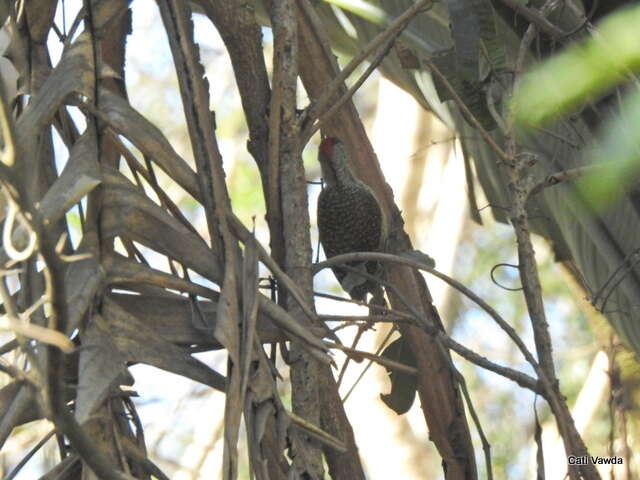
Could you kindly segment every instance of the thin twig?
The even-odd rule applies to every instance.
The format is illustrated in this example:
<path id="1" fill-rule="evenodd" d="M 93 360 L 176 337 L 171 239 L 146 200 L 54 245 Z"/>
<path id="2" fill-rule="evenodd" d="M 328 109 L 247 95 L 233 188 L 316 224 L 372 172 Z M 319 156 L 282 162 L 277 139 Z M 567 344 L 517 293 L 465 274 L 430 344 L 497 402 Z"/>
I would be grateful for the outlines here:
<path id="1" fill-rule="evenodd" d="M 383 262 L 392 262 L 401 264 L 412 267 L 419 270 L 423 270 L 435 276 L 448 284 L 474 302 L 490 316 L 498 325 L 515 343 L 525 358 L 531 365 L 534 369 L 537 368 L 537 362 L 515 330 L 497 312 L 497 311 L 471 290 L 456 280 L 420 262 L 408 258 L 390 254 L 374 252 L 360 252 L 334 256 L 329 260 L 313 265 L 314 273 L 322 269 L 353 261 L 358 261 L 375 260 Z"/>
<path id="2" fill-rule="evenodd" d="M 468 297 L 489 314 L 499 326 L 514 342 L 525 358 L 535 371 L 543 385 L 551 388 L 549 382 L 533 356 L 515 330 L 489 305 L 480 297 L 459 282 L 436 270 L 417 261 L 395 255 L 375 252 L 358 252 L 336 256 L 328 260 L 314 265 L 314 272 L 330 267 L 338 267 L 348 270 L 352 268 L 342 264 L 347 262 L 372 260 L 402 264 L 419 270 L 423 270 L 439 278 Z M 539 394 L 546 398 L 546 394 L 536 379 L 516 370 L 496 364 L 458 343 L 441 330 L 426 323 L 410 305 L 409 306 L 400 294 L 399 297 L 416 318 L 419 326 L 435 337 L 445 346 L 454 351 L 467 360 L 477 365 L 511 380 L 521 386 Z M 386 283 L 379 282 L 393 291 L 393 286 Z M 358 274 L 366 278 L 367 274 L 357 271 Z M 371 279 L 379 280 L 371 275 Z"/>
<path id="3" fill-rule="evenodd" d="M 421 0 L 413 5 L 397 18 L 385 29 L 377 35 L 359 52 L 355 55 L 345 68 L 336 75 L 328 86 L 325 94 L 319 99 L 307 108 L 300 118 L 300 120 L 306 123 L 311 123 L 326 111 L 335 94 L 342 88 L 344 82 L 372 52 L 403 30 L 411 19 L 430 4 L 433 0 Z M 302 8 L 306 8 L 303 3 Z"/>
<path id="4" fill-rule="evenodd" d="M 15 478 L 15 477 L 26 464 L 44 445 L 55 433 L 57 430 L 53 429 L 45 435 L 20 461 L 14 468 L 5 478 L 5 480 L 11 480 Z"/>
<path id="5" fill-rule="evenodd" d="M 364 324 L 358 325 L 358 330 L 353 340 L 350 349 L 355 350 L 358 344 L 367 328 L 370 328 L 370 325 Z M 338 387 L 340 387 L 345 374 L 349 365 L 352 356 L 348 355 L 346 359 L 343 363 L 338 375 L 337 382 Z"/>
<path id="6" fill-rule="evenodd" d="M 426 57 L 422 59 L 432 73 L 436 75 L 443 85 L 449 92 L 455 102 L 472 124 L 479 132 L 482 137 L 489 146 L 503 162 L 509 161 L 509 156 L 507 154 L 496 142 L 466 105 L 455 89 L 443 73 L 442 73 L 431 59 Z"/>
<path id="7" fill-rule="evenodd" d="M 493 473 L 491 455 L 491 446 L 487 439 L 469 393 L 464 376 L 458 373 L 456 376 L 466 402 L 467 407 L 480 437 L 483 450 L 485 457 L 485 466 L 487 470 L 487 480 L 493 480 Z M 542 480 L 541 478 L 536 480 Z"/>
<path id="8" fill-rule="evenodd" d="M 525 156 L 519 153 L 517 148 L 514 124 L 515 112 L 511 109 L 507 117 L 506 151 L 508 156 L 508 161 L 503 163 L 510 186 L 510 218 L 514 229 L 517 242 L 519 271 L 526 303 L 533 331 L 536 350 L 540 365 L 537 376 L 543 382 L 547 401 L 555 417 L 559 432 L 564 442 L 567 454 L 581 457 L 589 455 L 587 449 L 575 426 L 565 399 L 559 389 L 552 353 L 552 343 L 545 311 L 538 269 L 530 234 L 529 218 L 526 206 L 530 191 L 529 178 L 525 172 L 529 165 Z M 525 61 L 538 31 L 539 19 L 531 22 L 521 41 L 516 62 L 512 94 L 516 96 L 520 86 Z M 588 462 L 578 466 L 569 465 L 568 472 L 571 479 L 576 480 L 582 475 L 589 480 L 599 478 L 598 472 L 593 465 Z M 548 0 L 540 10 L 539 16 L 545 17 L 552 11 L 556 4 L 553 0 Z"/>
<path id="9" fill-rule="evenodd" d="M 308 125 L 301 134 L 301 145 L 305 145 L 314 134 L 341 108 L 348 102 L 362 85 L 377 68 L 388 54 L 394 43 L 397 38 L 409 24 L 408 19 L 398 27 L 367 68 L 353 85 L 335 102 L 324 112 L 319 114 L 318 121 L 314 124 L 309 122 Z"/>
<path id="10" fill-rule="evenodd" d="M 365 367 L 358 376 L 352 385 L 342 399 L 342 402 L 345 403 L 362 379 L 367 372 L 373 364 L 373 360 L 369 360 L 369 361 Z M 388 342 L 392 335 L 396 330 L 395 328 L 391 328 L 382 341 L 376 350 L 375 355 L 379 355 L 386 346 Z"/>
<path id="11" fill-rule="evenodd" d="M 347 325 L 366 322 L 371 323 L 393 323 L 407 321 L 413 321 L 413 318 L 407 315 L 396 315 L 391 313 L 384 315 L 351 316 L 347 315 L 329 315 L 321 314 L 317 317 L 324 322 L 343 322 Z"/>
<path id="12" fill-rule="evenodd" d="M 308 422 L 303 418 L 292 412 L 286 412 L 289 418 L 295 426 L 319 441 L 321 443 L 341 453 L 345 453 L 347 449 L 343 442 L 328 433 L 317 426 Z"/>
<path id="13" fill-rule="evenodd" d="M 500 1 L 539 28 L 555 40 L 562 41 L 566 39 L 567 34 L 548 20 L 545 16 L 541 14 L 537 11 L 526 6 L 527 5 L 516 0 L 500 0 Z"/>
<path id="14" fill-rule="evenodd" d="M 253 240 L 258 252 L 259 258 L 271 272 L 282 286 L 284 286 L 297 302 L 300 307 L 312 323 L 318 324 L 318 317 L 305 300 L 297 284 L 291 278 L 275 261 L 247 228 L 234 214 L 230 212 L 229 220 L 229 224 L 232 231 L 244 245 Z"/>
<path id="15" fill-rule="evenodd" d="M 538 183 L 531 188 L 528 194 L 529 198 L 534 195 L 538 194 L 546 188 L 565 182 L 571 182 L 582 176 L 605 166 L 601 164 L 594 164 L 592 165 L 587 165 L 554 173 L 549 175 L 543 180 Z"/>
<path id="16" fill-rule="evenodd" d="M 325 344 L 331 348 L 337 349 L 341 351 L 351 358 L 359 361 L 366 358 L 374 362 L 394 370 L 401 371 L 413 375 L 417 375 L 417 368 L 383 357 L 379 355 L 336 344 L 332 342 L 325 341 Z"/>

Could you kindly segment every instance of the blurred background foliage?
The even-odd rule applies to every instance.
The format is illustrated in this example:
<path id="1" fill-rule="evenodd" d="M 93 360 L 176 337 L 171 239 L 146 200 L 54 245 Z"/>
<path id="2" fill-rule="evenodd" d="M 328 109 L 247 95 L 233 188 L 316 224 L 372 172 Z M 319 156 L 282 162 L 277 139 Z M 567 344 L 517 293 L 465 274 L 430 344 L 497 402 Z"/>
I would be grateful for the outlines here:
<path id="1" fill-rule="evenodd" d="M 404 213 L 405 222 L 415 247 L 434 257 L 438 269 L 462 281 L 505 316 L 532 349 L 533 341 L 522 295 L 499 286 L 518 288 L 518 271 L 506 265 L 495 270 L 495 284 L 490 273 L 497 264 L 517 264 L 512 228 L 496 222 L 487 210 L 481 211 L 482 226 L 470 219 L 463 160 L 455 134 L 392 83 L 375 74 L 354 97 L 368 129 L 385 174 Z M 592 309 L 545 243 L 537 238 L 536 247 L 560 380 L 576 419 L 594 455 L 606 455 L 619 428 L 628 420 L 631 446 L 637 445 L 637 410 L 630 410 L 622 422 L 613 406 L 617 402 L 632 402 L 611 389 L 609 359 L 617 349 L 611 328 Z M 224 396 L 180 377 L 145 366 L 134 366 L 138 406 L 151 456 L 174 479 L 220 478 L 223 418 L 202 414 L 223 410 Z M 623 12 L 604 27 L 601 34 L 624 46 L 615 68 L 603 69 L 597 37 L 544 64 L 526 79 L 515 102 L 520 122 L 539 126 L 549 118 L 569 112 L 603 92 L 622 77 L 624 68 L 637 71 L 640 61 L 640 8 Z M 566 468 L 547 407 L 536 404 L 534 396 L 505 380 L 454 357 L 455 362 L 467 380 L 477 410 L 491 444 L 496 478 L 525 479 L 535 477 L 534 411 L 536 407 L 546 438 L 548 478 L 561 478 Z M 388 389 L 389 382 L 384 369 L 373 366 L 345 404 L 370 480 L 442 478 L 439 456 L 432 447 L 417 404 L 400 420 L 381 403 L 377 393 Z M 228 56 L 215 30 L 195 17 L 195 31 L 211 88 L 211 108 L 216 112 L 217 133 L 235 213 L 248 225 L 255 221 L 256 235 L 266 244 L 268 234 L 258 172 L 245 147 L 248 135 Z M 133 27 L 128 43 L 127 86 L 132 105 L 161 129 L 181 156 L 193 163 L 171 57 L 154 1 L 138 0 L 132 3 Z M 436 280 L 427 279 L 448 331 L 461 343 L 499 363 L 530 371 L 510 341 L 478 309 Z M 621 172 L 638 168 L 637 132 L 640 128 L 640 96 L 633 90 L 623 101 L 628 108 L 628 115 L 612 122 L 602 135 L 607 139 L 599 155 L 619 159 Z M 7 472 L 47 427 L 43 420 L 40 426 L 28 425 L 16 432 L 0 456 L 2 472 Z M 200 230 L 205 228 L 202 216 L 194 201 L 160 177 L 160 183 Z M 56 463 L 52 448 L 44 449 L 17 478 L 33 479 Z M 328 314 L 366 314 L 355 306 L 320 299 L 318 312 Z M 315 161 L 317 142 L 314 138 L 304 153 L 308 181 L 318 181 L 319 169 Z M 359 348 L 375 352 L 389 329 L 380 325 L 366 335 Z M 333 276 L 327 270 L 316 278 L 315 290 L 341 295 Z M 366 365 L 352 363 L 341 386 L 344 395 Z M 199 358 L 223 370 L 224 353 L 203 353 Z M 621 176 L 600 184 L 610 195 Z M 314 208 L 319 186 L 309 185 L 310 205 Z M 272 48 L 270 29 L 263 29 L 266 52 Z M 476 447 L 481 476 L 485 474 L 479 442 Z M 576 71 L 585 81 L 582 88 L 576 88 Z M 243 464 L 240 478 L 248 478 L 248 466 Z M 544 79 L 553 78 L 553 96 Z M 636 455 L 633 471 L 640 469 Z M 330 3 L 343 7 L 347 1 Z M 343 66 L 349 57 L 338 58 Z M 315 225 L 312 237 L 317 248 Z"/>
<path id="2" fill-rule="evenodd" d="M 631 80 L 631 85 L 619 100 L 621 113 L 608 121 L 604 127 L 601 141 L 589 155 L 592 164 L 603 166 L 582 179 L 579 185 L 592 206 L 600 212 L 620 198 L 625 189 L 634 183 L 640 172 L 640 142 L 637 133 L 640 129 L 640 85 L 634 75 L 640 71 L 640 6 L 626 8 L 611 15 L 599 25 L 598 34 L 588 38 L 535 68 L 524 77 L 521 88 L 513 100 L 513 107 L 517 122 L 524 128 L 548 126 L 552 120 L 577 111 L 612 93 L 613 89 Z"/>

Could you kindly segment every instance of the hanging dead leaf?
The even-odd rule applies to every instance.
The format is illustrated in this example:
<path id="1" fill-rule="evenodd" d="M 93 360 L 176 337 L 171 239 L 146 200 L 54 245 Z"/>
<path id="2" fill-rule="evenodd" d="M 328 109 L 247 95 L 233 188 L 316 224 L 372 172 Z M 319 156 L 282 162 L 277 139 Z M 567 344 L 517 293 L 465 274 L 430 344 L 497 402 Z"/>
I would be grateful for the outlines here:
<path id="1" fill-rule="evenodd" d="M 99 101 L 100 109 L 98 113 L 99 117 L 112 127 L 115 131 L 127 138 L 142 152 L 157 163 L 175 182 L 197 200 L 202 199 L 196 174 L 182 158 L 176 152 L 158 128 L 130 106 L 125 99 L 105 89 L 100 89 L 99 94 Z"/>
<path id="2" fill-rule="evenodd" d="M 79 380 L 75 412 L 76 419 L 81 424 L 88 420 L 90 416 L 102 403 L 112 389 L 122 384 L 132 384 L 132 380 L 126 368 L 127 358 L 116 345 L 104 318 L 97 315 L 92 318 L 89 326 L 82 336 L 83 347 L 80 354 L 79 369 Z"/>
<path id="3" fill-rule="evenodd" d="M 225 377 L 190 355 L 187 350 L 168 342 L 150 327 L 141 322 L 134 316 L 128 313 L 107 298 L 103 305 L 103 313 L 109 331 L 115 345 L 129 362 L 136 362 L 145 363 L 170 372 L 187 377 L 221 391 L 226 391 L 226 384 Z"/>
<path id="4" fill-rule="evenodd" d="M 171 274 L 157 270 L 114 253 L 103 257 L 103 265 L 107 272 L 107 283 L 121 287 L 133 284 L 137 284 L 141 283 L 156 286 L 167 289 L 172 289 L 200 296 L 206 298 L 217 299 L 220 295 L 213 290 L 183 279 Z"/>
<path id="5" fill-rule="evenodd" d="M 117 171 L 103 168 L 103 194 L 104 208 L 102 216 L 103 224 L 103 235 L 107 238 L 122 236 L 138 242 L 169 257 L 178 261 L 213 282 L 220 283 L 222 279 L 220 261 L 203 240 L 134 187 L 132 183 Z"/>
<path id="6" fill-rule="evenodd" d="M 88 129 L 72 147 L 68 161 L 60 175 L 49 189 L 40 203 L 40 210 L 46 222 L 52 224 L 58 221 L 62 216 L 100 183 L 101 179 L 97 162 L 96 141 L 93 129 Z"/>

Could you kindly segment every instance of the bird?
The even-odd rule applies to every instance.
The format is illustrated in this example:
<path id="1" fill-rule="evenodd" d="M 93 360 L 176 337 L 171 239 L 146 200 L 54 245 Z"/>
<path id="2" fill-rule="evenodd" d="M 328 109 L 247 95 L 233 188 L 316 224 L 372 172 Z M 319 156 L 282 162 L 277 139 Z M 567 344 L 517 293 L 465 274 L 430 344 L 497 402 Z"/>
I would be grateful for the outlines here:
<path id="1" fill-rule="evenodd" d="M 371 189 L 354 175 L 349 165 L 348 156 L 344 143 L 335 137 L 328 137 L 321 140 L 318 157 L 325 186 L 318 197 L 317 206 L 317 223 L 320 241 L 327 259 L 346 253 L 382 251 L 385 242 L 383 215 L 379 202 Z M 344 290 L 355 300 L 366 301 L 367 294 L 372 294 L 376 304 L 384 306 L 384 295 L 380 283 L 350 270 L 333 267 L 333 273 Z M 364 262 L 347 262 L 350 267 L 378 278 L 383 278 L 382 265 L 374 260 Z"/>
<path id="2" fill-rule="evenodd" d="M 338 138 L 328 137 L 321 141 L 318 157 L 325 186 L 318 197 L 317 206 L 317 223 L 320 240 L 327 259 L 346 253 L 385 251 L 386 227 L 381 207 L 373 191 L 365 184 L 354 176 L 350 168 L 345 146 Z M 356 272 L 334 267 L 333 272 L 343 289 L 355 300 L 365 301 L 368 294 L 373 295 L 369 303 L 369 315 L 380 314 L 384 315 L 388 312 L 383 288 L 379 280 L 384 280 L 384 270 L 382 265 L 374 260 L 364 262 L 347 262 L 349 266 L 355 268 Z M 416 376 L 396 371 L 389 370 L 392 388 L 390 394 L 381 394 L 382 401 L 399 415 L 407 412 L 413 403 L 416 395 Z M 382 354 L 386 358 L 415 367 L 416 361 L 410 348 L 404 337 L 400 337 L 386 347 Z M 368 322 L 359 328 L 363 331 L 372 327 L 372 323 Z M 358 274 L 357 271 L 369 274 L 368 278 Z"/>

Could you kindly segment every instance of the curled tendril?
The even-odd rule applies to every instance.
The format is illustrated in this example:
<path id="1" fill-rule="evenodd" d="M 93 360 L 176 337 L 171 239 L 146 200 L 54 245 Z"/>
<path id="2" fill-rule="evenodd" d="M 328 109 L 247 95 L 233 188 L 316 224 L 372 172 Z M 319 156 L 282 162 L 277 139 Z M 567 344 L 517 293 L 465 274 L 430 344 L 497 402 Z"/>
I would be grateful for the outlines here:
<path id="1" fill-rule="evenodd" d="M 7 216 L 3 228 L 3 233 L 2 238 L 3 242 L 3 246 L 9 258 L 15 262 L 20 262 L 29 258 L 35 250 L 37 237 L 35 233 L 21 212 L 16 202 L 8 195 L 6 195 L 8 206 Z M 25 226 L 29 237 L 27 245 L 22 251 L 18 250 L 14 245 L 12 235 L 16 218 Z"/>
<path id="2" fill-rule="evenodd" d="M 490 275 L 492 282 L 499 287 L 505 290 L 510 291 L 519 291 L 523 290 L 523 287 L 514 288 L 512 287 L 508 287 L 499 283 L 495 278 L 495 272 L 498 268 L 503 267 L 508 267 L 518 269 L 520 266 L 506 263 L 500 263 L 493 266 L 491 270 Z"/>

